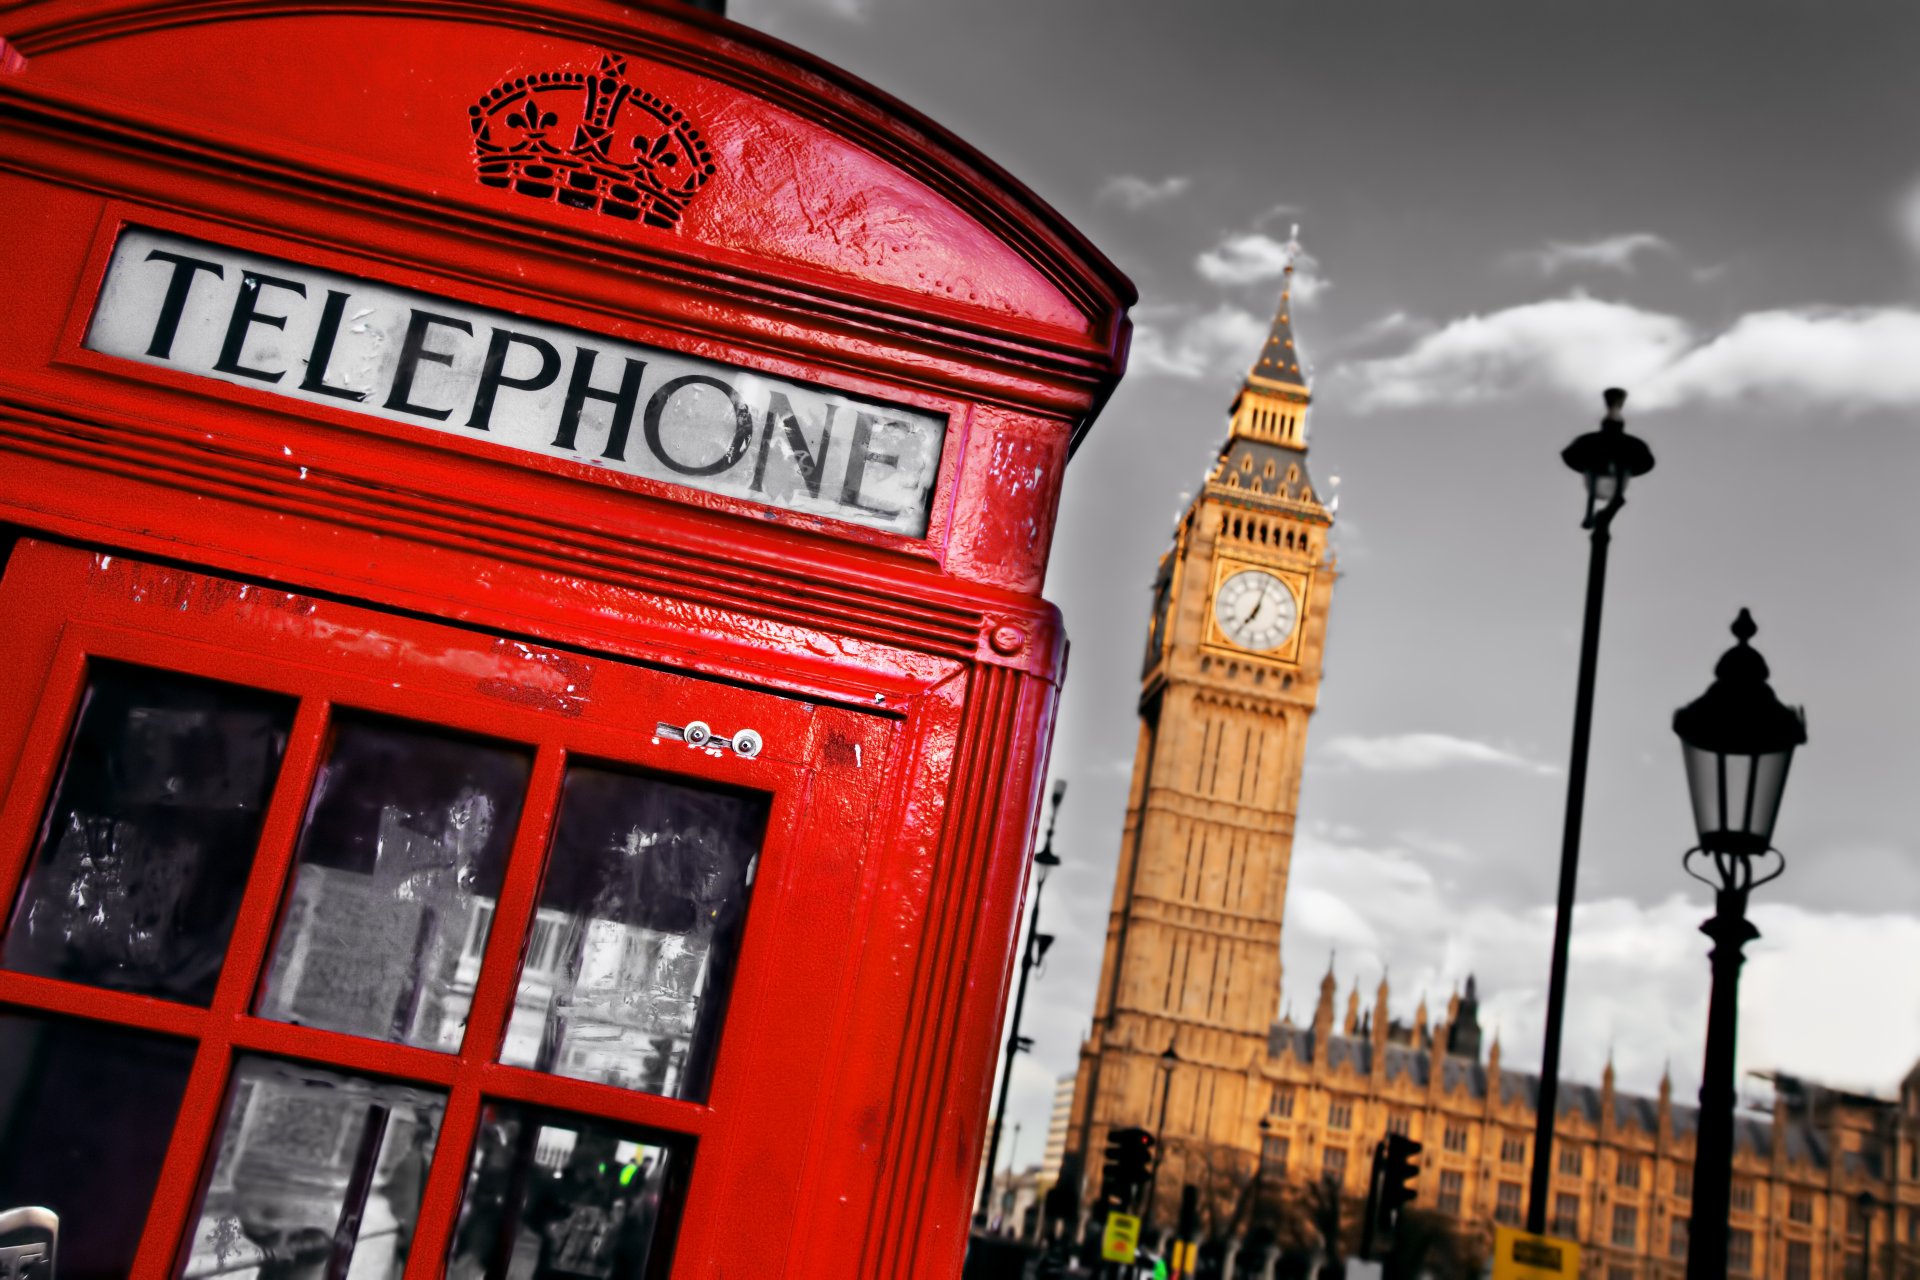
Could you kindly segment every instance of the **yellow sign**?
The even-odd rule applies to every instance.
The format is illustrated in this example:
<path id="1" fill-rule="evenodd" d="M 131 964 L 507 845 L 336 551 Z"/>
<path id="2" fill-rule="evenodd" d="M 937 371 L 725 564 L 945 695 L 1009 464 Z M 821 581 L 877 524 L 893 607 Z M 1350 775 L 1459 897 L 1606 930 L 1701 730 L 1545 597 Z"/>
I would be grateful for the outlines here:
<path id="1" fill-rule="evenodd" d="M 1497 1226 L 1496 1230 L 1492 1280 L 1577 1280 L 1581 1247 L 1576 1242 L 1542 1235 L 1533 1235 L 1507 1226 Z"/>
<path id="2" fill-rule="evenodd" d="M 1108 1215 L 1102 1245 L 1102 1256 L 1104 1260 L 1127 1263 L 1134 1262 L 1137 1254 L 1141 1220 L 1135 1216 L 1116 1212 Z"/>

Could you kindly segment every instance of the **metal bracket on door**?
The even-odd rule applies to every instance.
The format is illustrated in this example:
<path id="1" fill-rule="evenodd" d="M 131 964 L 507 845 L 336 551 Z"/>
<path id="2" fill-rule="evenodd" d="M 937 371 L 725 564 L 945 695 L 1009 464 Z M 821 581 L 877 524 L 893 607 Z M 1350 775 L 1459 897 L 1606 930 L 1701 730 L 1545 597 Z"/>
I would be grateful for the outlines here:
<path id="1" fill-rule="evenodd" d="M 0 1280 L 54 1280 L 59 1219 L 51 1209 L 34 1206 L 0 1211 Z"/>
<path id="2" fill-rule="evenodd" d="M 694 720 L 681 727 L 660 721 L 655 728 L 658 737 L 685 742 L 689 747 L 711 749 L 715 751 L 730 750 L 742 758 L 750 759 L 760 754 L 764 744 L 760 734 L 751 728 L 736 730 L 731 737 L 716 735 L 705 721 Z"/>

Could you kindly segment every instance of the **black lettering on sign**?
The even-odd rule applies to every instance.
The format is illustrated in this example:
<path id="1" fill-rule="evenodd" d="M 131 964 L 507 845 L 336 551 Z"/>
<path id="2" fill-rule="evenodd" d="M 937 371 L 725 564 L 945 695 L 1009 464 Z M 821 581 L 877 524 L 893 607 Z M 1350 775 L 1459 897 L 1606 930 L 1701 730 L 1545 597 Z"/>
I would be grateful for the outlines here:
<path id="1" fill-rule="evenodd" d="M 321 317 L 307 361 L 307 372 L 301 384 L 301 390 L 357 402 L 366 400 L 367 392 L 328 385 L 325 381 L 348 296 L 346 292 L 329 289 Z"/>
<path id="2" fill-rule="evenodd" d="M 170 358 L 172 347 L 193 280 L 199 271 L 209 271 L 217 278 L 224 278 L 224 269 L 219 263 L 155 248 L 147 254 L 145 261 L 161 260 L 175 264 L 163 300 L 153 335 L 146 350 L 148 356 L 164 359 Z"/>
<path id="3" fill-rule="evenodd" d="M 216 370 L 273 383 L 279 382 L 285 371 L 271 371 L 240 365 L 239 359 L 251 327 L 257 323 L 284 331 L 288 317 L 264 314 L 257 310 L 262 287 L 283 288 L 303 298 L 307 295 L 305 284 L 243 269 L 242 278 L 220 354 L 214 365 Z"/>
<path id="4" fill-rule="evenodd" d="M 429 362 L 451 367 L 454 361 L 454 353 L 429 350 L 426 345 L 431 327 L 437 325 L 459 330 L 469 335 L 473 333 L 472 324 L 465 320 L 415 309 L 411 311 L 391 389 L 384 407 L 441 421 L 450 417 L 452 409 L 437 409 L 411 403 L 413 383 L 420 362 Z"/>
<path id="5" fill-rule="evenodd" d="M 480 430 L 488 429 L 498 389 L 503 386 L 528 391 L 544 389 L 555 381 L 560 367 L 560 355 L 552 344 L 541 338 L 496 327 L 493 331 L 482 367 L 471 412 L 465 425 Z M 524 377 L 510 376 L 504 372 L 510 349 L 514 345 L 524 346 L 538 353 L 541 362 L 539 372 Z"/>
<path id="6" fill-rule="evenodd" d="M 284 409 L 328 419 L 347 411 L 415 439 L 421 430 L 444 433 L 446 449 L 530 461 L 590 483 L 625 477 L 714 495 L 770 515 L 769 508 L 795 513 L 796 521 L 838 520 L 913 539 L 926 537 L 949 423 L 939 410 L 860 398 L 828 386 L 507 312 L 309 264 L 290 262 L 147 228 L 120 226 L 82 341 L 89 352 L 211 381 L 252 401 L 262 392 L 285 398 Z"/>
<path id="7" fill-rule="evenodd" d="M 819 497 L 832 435 L 833 419 L 838 406 L 829 403 L 821 429 L 817 451 L 810 449 L 800 423 L 786 395 L 778 391 L 769 392 L 769 403 L 751 485 L 754 491 L 764 493 L 770 449 L 777 431 L 784 432 L 783 450 L 813 498 Z"/>
<path id="8" fill-rule="evenodd" d="M 880 515 L 892 517 L 898 514 L 897 510 L 861 502 L 861 490 L 865 480 L 867 466 L 871 461 L 891 466 L 898 465 L 898 454 L 878 454 L 871 450 L 871 438 L 876 419 L 863 411 L 856 415 L 856 423 L 842 493 L 842 500 L 845 504 Z"/>
<path id="9" fill-rule="evenodd" d="M 727 472 L 744 457 L 752 442 L 753 424 L 751 411 L 727 382 L 707 375 L 693 374 L 676 378 L 662 385 L 649 400 L 644 419 L 645 439 L 654 456 L 675 472 L 690 476 L 711 476 Z M 712 387 L 724 394 L 732 407 L 734 418 L 734 435 L 726 451 L 715 461 L 708 463 L 689 463 L 671 456 L 664 447 L 660 422 L 667 406 L 681 390 L 700 386 Z"/>
<path id="10" fill-rule="evenodd" d="M 1562 1268 L 1562 1250 L 1543 1241 L 1528 1239 L 1514 1239 L 1512 1251 L 1515 1263 L 1556 1271 Z"/>
<path id="11" fill-rule="evenodd" d="M 591 386 L 591 377 L 597 354 L 595 350 L 583 346 L 576 348 L 576 358 L 554 443 L 557 448 L 574 449 L 580 418 L 586 399 L 596 399 L 613 405 L 607 443 L 602 458 L 624 461 L 624 452 L 646 362 L 627 357 L 619 389 L 611 392 Z"/>

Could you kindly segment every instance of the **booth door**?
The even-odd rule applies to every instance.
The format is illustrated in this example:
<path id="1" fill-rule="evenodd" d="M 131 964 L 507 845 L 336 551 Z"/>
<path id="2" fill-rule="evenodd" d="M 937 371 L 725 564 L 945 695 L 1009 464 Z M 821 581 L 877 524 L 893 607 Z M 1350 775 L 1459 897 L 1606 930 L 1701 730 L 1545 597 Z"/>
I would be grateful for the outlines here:
<path id="1" fill-rule="evenodd" d="M 0 1250 L 58 1252 L 58 1277 L 636 1277 L 669 1275 L 675 1251 L 716 1249 L 762 1275 L 779 1272 L 808 1120 L 849 946 L 871 794 L 891 732 L 883 719 L 486 633 L 75 549 L 26 541 L 14 551 L 0 594 L 0 776 L 13 779 L 0 819 L 0 1233 Z"/>

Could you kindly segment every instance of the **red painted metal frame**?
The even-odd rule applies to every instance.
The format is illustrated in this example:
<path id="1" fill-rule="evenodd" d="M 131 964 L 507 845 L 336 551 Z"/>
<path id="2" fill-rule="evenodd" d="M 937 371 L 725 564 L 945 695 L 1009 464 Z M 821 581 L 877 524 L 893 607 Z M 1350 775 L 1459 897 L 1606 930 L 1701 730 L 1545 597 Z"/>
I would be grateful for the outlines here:
<path id="1" fill-rule="evenodd" d="M 0 722 L 0 735 L 22 744 L 21 762 L 0 817 L 0 900 L 14 902 L 64 752 L 90 659 L 126 662 L 283 693 L 301 700 L 216 993 L 208 1009 L 0 970 L 0 1002 L 192 1038 L 199 1048 L 134 1275 L 166 1275 L 187 1229 L 235 1052 L 271 1053 L 451 1090 L 454 1096 L 436 1155 L 415 1268 L 430 1276 L 443 1260 L 481 1097 L 537 1104 L 697 1139 L 689 1217 L 696 1219 L 741 1158 L 798 1182 L 794 1149 L 774 1139 L 779 1118 L 754 1074 L 778 1062 L 831 996 L 831 976 L 797 958 L 820 951 L 809 919 L 832 913 L 835 896 L 818 885 L 820 830 L 820 791 L 836 785 L 808 762 L 825 748 L 821 721 L 843 736 L 854 732 L 879 766 L 894 726 L 876 717 L 824 711 L 765 694 L 582 659 L 567 674 L 600 690 L 594 705 L 566 717 L 480 694 L 519 658 L 502 659 L 496 639 L 283 594 L 262 608 L 238 584 L 135 564 L 96 568 L 106 558 L 29 542 L 17 553 L 0 593 L 0 607 L 12 621 L 0 658 L 32 668 L 33 652 L 58 636 L 31 724 Z M 567 760 L 577 757 L 716 781 L 770 794 L 773 803 L 710 1102 L 698 1105 L 496 1064 Z M 272 1021 L 249 1012 L 289 879 L 296 840 L 335 708 L 395 716 L 533 748 L 535 763 L 460 1052 L 453 1055 Z M 682 723 L 698 715 L 759 727 L 769 748 L 755 760 L 698 751 L 654 734 L 655 717 Z M 739 1261 L 771 1274 L 780 1256 L 763 1248 Z M 757 1237 L 762 1246 L 781 1235 L 776 1214 Z"/>
<path id="2" fill-rule="evenodd" d="M 0 978 L 0 1001 L 202 1038 L 138 1274 L 164 1274 L 186 1218 L 233 1049 L 254 1046 L 445 1085 L 452 1099 L 419 1230 L 430 1240 L 450 1229 L 480 1096 L 516 1096 L 697 1135 L 699 1146 L 675 1276 L 957 1276 L 1064 652 L 1056 614 L 1040 597 L 1065 462 L 1121 373 L 1132 288 L 1080 235 L 995 166 L 896 101 L 774 40 L 683 6 L 628 8 L 574 0 L 0 0 L 0 36 L 25 59 L 0 77 L 0 536 L 23 535 L 5 586 L 0 773 L 14 788 L 0 816 L 0 889 L 16 878 L 92 651 L 285 688 L 304 699 L 226 977 L 206 1012 L 11 975 Z M 784 878 L 759 881 L 711 1104 L 691 1106 L 248 1018 L 245 1013 L 329 704 L 366 705 L 538 745 L 533 788 L 494 934 L 503 939 L 532 911 L 534 848 L 570 750 L 662 767 L 644 733 L 671 690 L 706 706 L 733 701 L 804 721 L 804 750 L 739 771 L 783 805 Z M 910 539 L 536 458 L 98 356 L 79 346 L 114 232 L 147 225 L 949 416 L 928 537 Z M 644 228 L 478 186 L 464 113 L 503 74 L 588 63 L 607 50 L 702 123 L 720 170 L 677 229 Z M 511 703 L 432 663 L 429 636 L 466 655 L 519 645 L 544 657 L 504 676 Z M 490 945 L 468 1040 L 498 1036 L 514 957 Z M 313 617 L 351 620 L 336 632 L 406 639 L 376 659 L 314 630 Z M 439 1259 L 416 1251 L 409 1276 L 431 1274 Z"/>

